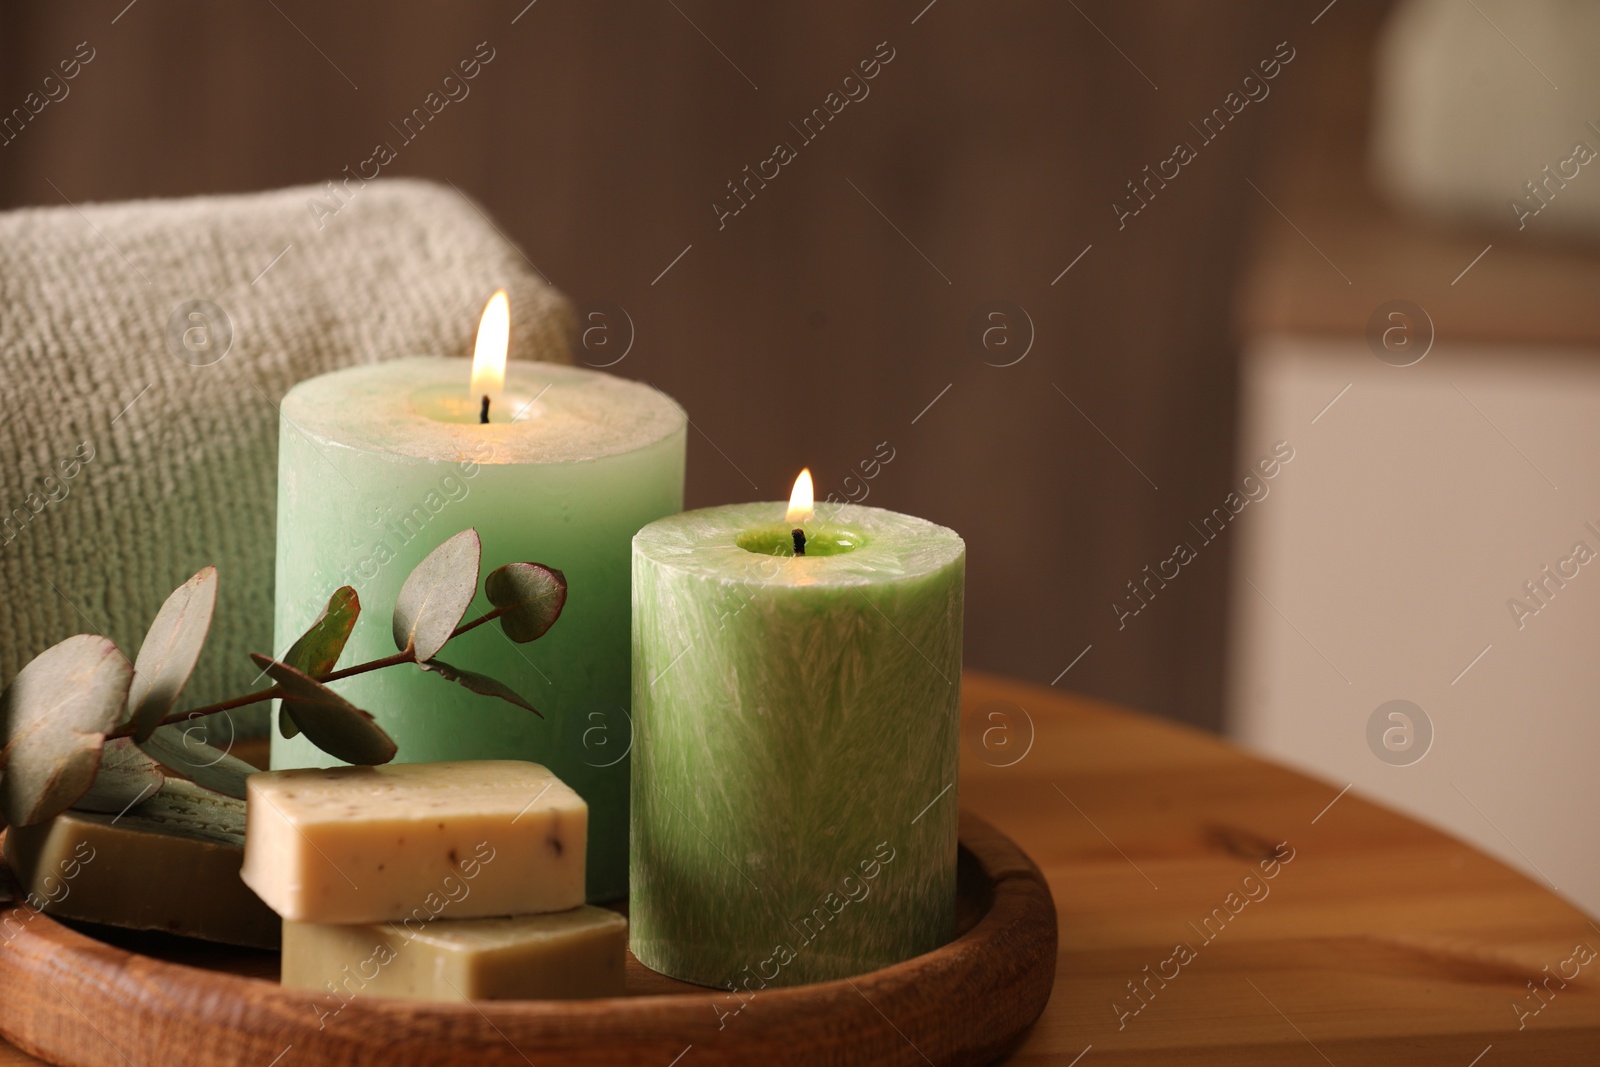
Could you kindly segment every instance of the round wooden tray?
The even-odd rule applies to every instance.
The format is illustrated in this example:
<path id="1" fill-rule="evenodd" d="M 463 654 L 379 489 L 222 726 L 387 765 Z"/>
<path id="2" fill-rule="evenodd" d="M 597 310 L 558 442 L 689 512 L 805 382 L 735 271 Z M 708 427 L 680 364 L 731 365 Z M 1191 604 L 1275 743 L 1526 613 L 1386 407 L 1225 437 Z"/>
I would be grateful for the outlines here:
<path id="1" fill-rule="evenodd" d="M 486 1001 L 468 1004 L 438 1004 L 359 996 L 323 1019 L 307 994 L 278 986 L 276 954 L 222 948 L 165 936 L 64 925 L 45 916 L 0 912 L 0 1031 L 19 1048 L 55 1063 L 77 1067 L 114 1067 L 175 1062 L 253 1067 L 390 1067 L 461 1062 L 496 1067 L 636 1064 L 651 1067 L 700 1067 L 707 1064 L 977 1064 L 990 1062 L 1013 1047 L 1043 1010 L 1052 989 L 1057 949 L 1056 911 L 1040 870 L 1014 843 L 983 821 L 963 811 L 960 823 L 958 937 L 940 949 L 854 979 L 758 992 L 742 1007 L 733 995 L 668 979 L 628 958 L 627 997 L 584 1001 Z"/>

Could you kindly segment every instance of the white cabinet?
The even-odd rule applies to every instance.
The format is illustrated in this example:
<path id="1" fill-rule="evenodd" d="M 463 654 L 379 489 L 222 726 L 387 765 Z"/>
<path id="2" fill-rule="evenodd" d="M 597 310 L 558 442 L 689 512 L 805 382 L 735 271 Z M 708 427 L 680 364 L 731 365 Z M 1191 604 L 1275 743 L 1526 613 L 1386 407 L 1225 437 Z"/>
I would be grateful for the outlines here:
<path id="1" fill-rule="evenodd" d="M 1397 368 L 1378 361 L 1363 341 L 1280 335 L 1256 338 L 1244 356 L 1239 468 L 1283 439 L 1294 445 L 1295 459 L 1236 527 L 1230 651 L 1230 733 L 1244 744 L 1326 778 L 1330 800 L 1346 785 L 1450 831 L 1543 881 L 1592 914 L 1600 914 L 1600 460 L 1600 351 L 1439 343 L 1415 366 Z M 1399 698 L 1422 709 L 1409 728 L 1432 724 L 1431 748 L 1412 763 L 1405 717 L 1368 725 L 1379 706 Z M 1321 819 L 1338 819 L 1337 803 Z"/>

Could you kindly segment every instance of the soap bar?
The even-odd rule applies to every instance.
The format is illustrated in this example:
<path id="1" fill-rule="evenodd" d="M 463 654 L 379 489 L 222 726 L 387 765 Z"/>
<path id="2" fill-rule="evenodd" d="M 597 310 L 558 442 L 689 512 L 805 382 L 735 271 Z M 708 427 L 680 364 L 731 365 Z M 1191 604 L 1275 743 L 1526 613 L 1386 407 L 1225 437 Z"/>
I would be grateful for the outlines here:
<path id="1" fill-rule="evenodd" d="M 182 779 L 168 779 L 152 797 L 117 815 L 70 811 L 35 826 L 8 829 L 4 853 L 27 899 L 47 914 L 129 928 L 164 931 L 211 941 L 265 948 L 279 945 L 280 921 L 239 879 L 246 829 L 245 802 L 210 792 Z"/>
<path id="2" fill-rule="evenodd" d="M 349 998 L 368 995 L 449 1001 L 497 999 L 572 999 L 623 995 L 628 920 L 616 912 L 591 905 L 567 911 L 527 916 L 345 925 L 283 922 L 282 985 L 330 995 L 329 1010 L 336 1010 Z"/>
<path id="3" fill-rule="evenodd" d="M 584 904 L 587 805 L 544 766 L 520 761 L 488 760 L 280 771 L 251 775 L 247 783 L 248 833 L 242 877 L 283 919 L 326 924 L 401 921 L 408 917 L 457 919 L 561 911 Z"/>

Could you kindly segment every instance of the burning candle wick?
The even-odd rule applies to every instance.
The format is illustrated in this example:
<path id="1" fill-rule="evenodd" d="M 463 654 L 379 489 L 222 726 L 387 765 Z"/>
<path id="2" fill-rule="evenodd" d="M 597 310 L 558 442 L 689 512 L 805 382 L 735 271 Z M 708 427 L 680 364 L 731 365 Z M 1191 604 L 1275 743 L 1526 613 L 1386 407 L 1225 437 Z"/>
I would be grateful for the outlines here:
<path id="1" fill-rule="evenodd" d="M 479 420 L 480 424 L 488 424 L 490 421 L 489 410 L 490 412 L 490 397 L 486 393 L 482 398 Z"/>
<path id="2" fill-rule="evenodd" d="M 806 537 L 803 529 L 797 528 L 792 531 L 794 550 L 795 556 L 804 556 L 806 548 Z"/>

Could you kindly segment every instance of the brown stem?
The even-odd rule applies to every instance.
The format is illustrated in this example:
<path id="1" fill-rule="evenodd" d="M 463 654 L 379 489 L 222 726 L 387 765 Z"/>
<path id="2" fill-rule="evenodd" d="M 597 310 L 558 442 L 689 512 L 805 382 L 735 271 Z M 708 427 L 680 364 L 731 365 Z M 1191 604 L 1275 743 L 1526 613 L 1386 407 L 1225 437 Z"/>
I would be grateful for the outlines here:
<path id="1" fill-rule="evenodd" d="M 218 713 L 284 696 L 280 686 L 275 686 L 216 703 L 169 714 L 159 722 L 158 727 L 184 721 L 200 716 Z M 415 660 L 414 652 L 408 650 L 314 678 L 320 682 L 326 683 Z M 107 739 L 130 736 L 135 732 L 134 724 L 130 722 L 106 734 Z"/>
<path id="2" fill-rule="evenodd" d="M 162 725 L 197 715 L 216 713 L 278 697 L 282 695 L 281 687 L 274 686 L 269 688 L 199 708 L 171 714 L 162 720 Z"/>
<path id="3" fill-rule="evenodd" d="M 407 650 L 363 664 L 357 665 L 316 678 L 317 681 L 324 683 L 334 681 L 402 663 L 415 661 L 414 652 Z"/>
<path id="4" fill-rule="evenodd" d="M 459 636 L 481 625 L 497 618 L 505 613 L 506 608 L 495 608 L 476 619 L 458 626 L 450 635 L 451 639 Z"/>
<path id="5" fill-rule="evenodd" d="M 198 715 L 213 714 L 283 696 L 281 688 L 274 686 L 267 689 L 261 690 L 199 708 L 172 713 L 164 717 L 157 725 L 162 726 L 186 720 Z M 135 733 L 135 723 L 128 722 L 105 735 L 107 739 L 131 736 Z"/>

